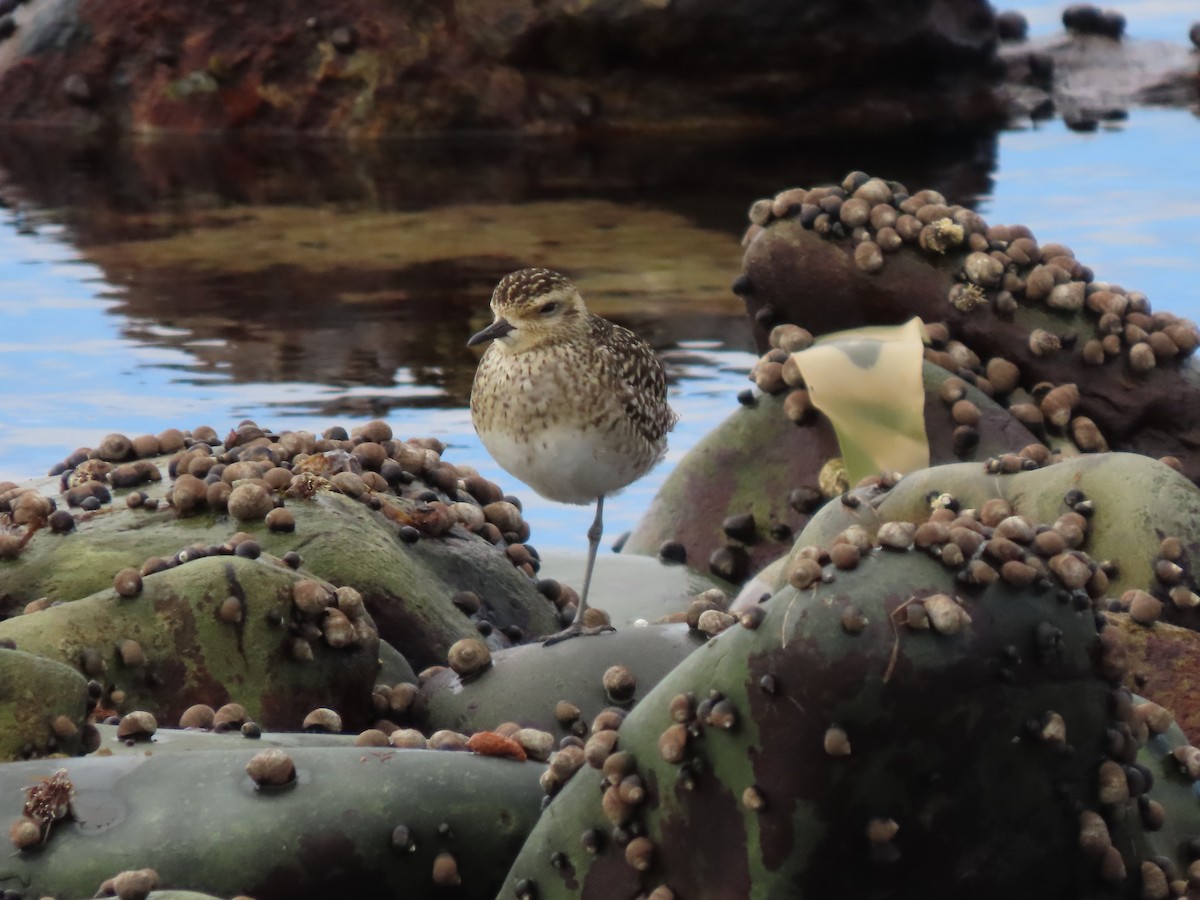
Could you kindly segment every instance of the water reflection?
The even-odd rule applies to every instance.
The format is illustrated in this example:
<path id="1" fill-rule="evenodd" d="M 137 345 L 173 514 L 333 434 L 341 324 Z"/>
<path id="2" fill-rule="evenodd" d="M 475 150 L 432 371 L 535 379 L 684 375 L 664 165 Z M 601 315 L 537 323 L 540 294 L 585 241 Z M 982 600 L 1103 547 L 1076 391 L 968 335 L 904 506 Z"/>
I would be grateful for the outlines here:
<path id="1" fill-rule="evenodd" d="M 30 136 L 0 142 L 0 196 L 11 208 L 7 228 L 0 229 L 0 382 L 21 388 L 0 393 L 0 479 L 29 477 L 76 447 L 115 429 L 131 434 L 210 423 L 220 431 L 249 416 L 277 428 L 322 428 L 386 416 L 399 435 L 434 434 L 453 446 L 452 460 L 471 464 L 515 491 L 520 487 L 496 468 L 475 439 L 465 407 L 477 356 L 465 348 L 465 338 L 486 321 L 489 292 L 504 272 L 525 265 L 547 265 L 571 274 L 595 310 L 638 331 L 665 355 L 674 407 L 683 414 L 666 464 L 607 506 L 610 535 L 631 527 L 674 461 L 731 411 L 753 358 L 741 304 L 728 289 L 742 258 L 739 242 L 749 201 L 787 186 L 842 178 L 851 158 L 856 166 L 967 199 L 988 191 L 995 136 L 915 135 L 847 145 L 725 141 L 623 141 L 603 144 L 467 139 L 354 147 L 326 143 L 170 140 L 112 145 Z M 544 503 L 523 491 L 540 546 L 576 549 L 587 526 L 587 511 Z"/>
<path id="2" fill-rule="evenodd" d="M 62 234 L 110 285 L 121 337 L 135 345 L 182 351 L 189 361 L 171 363 L 176 379 L 189 383 L 310 382 L 338 386 L 390 386 L 401 369 L 415 386 L 436 388 L 439 394 L 379 395 L 369 412 L 382 415 L 399 405 L 461 405 L 467 397 L 475 358 L 462 339 L 485 319 L 489 290 L 503 273 L 523 265 L 553 265 L 575 277 L 593 309 L 635 328 L 661 349 L 689 340 L 729 340 L 742 309 L 727 287 L 741 260 L 737 241 L 748 199 L 792 183 L 840 177 L 844 164 L 838 147 L 796 149 L 763 143 L 652 144 L 635 141 L 600 146 L 495 140 L 417 142 L 353 149 L 341 145 L 191 141 L 76 146 L 30 138 L 0 146 L 0 165 L 7 174 L 4 197 L 20 205 L 22 222 L 62 225 Z M 986 137 L 946 141 L 934 157 L 881 148 L 862 165 L 961 197 L 985 192 L 994 142 Z M 364 414 L 363 398 L 348 398 L 344 408 L 324 402 L 310 412 Z"/>

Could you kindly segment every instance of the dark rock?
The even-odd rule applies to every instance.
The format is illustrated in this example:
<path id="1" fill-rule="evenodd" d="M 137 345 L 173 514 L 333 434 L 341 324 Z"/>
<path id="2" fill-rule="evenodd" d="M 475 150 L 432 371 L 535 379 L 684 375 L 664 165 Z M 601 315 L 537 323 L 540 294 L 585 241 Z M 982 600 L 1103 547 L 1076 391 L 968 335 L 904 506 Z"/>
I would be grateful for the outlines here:
<path id="1" fill-rule="evenodd" d="M 94 99 L 92 91 L 86 78 L 78 73 L 72 73 L 63 80 L 62 89 L 65 96 L 73 103 L 81 105 L 87 105 Z"/>
<path id="2" fill-rule="evenodd" d="M 1097 35 L 1119 40 L 1123 35 L 1126 23 L 1123 15 L 1113 10 L 1101 10 L 1097 7 L 1089 4 L 1078 4 L 1067 7 L 1062 14 L 1063 25 L 1068 31 L 1085 35 Z"/>
<path id="3" fill-rule="evenodd" d="M 356 49 L 358 42 L 358 37 L 356 31 L 352 27 L 346 26 L 339 26 L 330 33 L 330 44 L 340 53 L 347 54 L 351 53 Z"/>
<path id="4" fill-rule="evenodd" d="M 996 32 L 994 15 L 985 0 L 948 4 L 925 0 L 902 5 L 869 0 L 847 16 L 837 1 L 783 5 L 767 0 L 730 4 L 709 0 L 671 6 L 658 2 L 583 5 L 566 0 L 484 3 L 453 14 L 437 4 L 397 4 L 381 0 L 356 0 L 336 13 L 346 24 L 336 26 L 292 1 L 279 8 L 187 4 L 167 18 L 153 5 L 47 3 L 0 72 L 0 118 L 42 121 L 78 122 L 77 99 L 59 93 L 64 79 L 73 72 L 95 73 L 90 99 L 103 121 L 120 127 L 349 131 L 371 134 L 469 128 L 568 131 L 598 123 L 633 128 L 658 125 L 663 108 L 686 110 L 693 122 L 773 122 L 781 112 L 797 123 L 820 117 L 823 130 L 870 131 L 902 124 L 997 121 L 1002 109 L 990 99 Z M 333 57 L 314 66 L 322 45 L 333 48 Z M 172 50 L 181 35 L 190 35 L 186 49 Z M 388 39 L 362 43 L 367 34 Z M 873 102 L 853 102 L 861 93 Z"/>
<path id="5" fill-rule="evenodd" d="M 1010 10 L 997 14 L 996 21 L 997 36 L 1001 41 L 1018 42 L 1025 40 L 1028 32 L 1028 21 L 1022 13 L 1014 10 Z"/>

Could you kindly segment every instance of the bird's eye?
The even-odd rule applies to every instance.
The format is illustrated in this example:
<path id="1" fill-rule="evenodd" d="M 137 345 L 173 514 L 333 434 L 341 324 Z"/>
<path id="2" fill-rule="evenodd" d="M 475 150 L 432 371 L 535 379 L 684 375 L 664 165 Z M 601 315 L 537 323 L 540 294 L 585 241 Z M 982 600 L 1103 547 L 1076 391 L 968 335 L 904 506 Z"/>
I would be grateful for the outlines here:
<path id="1" fill-rule="evenodd" d="M 550 302 L 541 306 L 538 311 L 540 315 L 547 315 L 556 311 L 558 307 L 558 302 Z"/>

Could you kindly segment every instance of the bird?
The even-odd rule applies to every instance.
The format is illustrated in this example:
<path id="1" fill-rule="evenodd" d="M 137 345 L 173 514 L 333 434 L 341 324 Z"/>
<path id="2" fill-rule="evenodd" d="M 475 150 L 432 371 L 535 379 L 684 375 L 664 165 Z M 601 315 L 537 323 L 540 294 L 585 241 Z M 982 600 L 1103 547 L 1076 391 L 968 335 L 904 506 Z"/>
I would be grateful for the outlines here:
<path id="1" fill-rule="evenodd" d="M 493 322 L 468 340 L 467 347 L 489 344 L 478 363 L 470 398 L 471 419 L 482 444 L 502 468 L 548 500 L 577 505 L 595 504 L 595 518 L 588 532 L 588 553 L 580 600 L 573 621 L 566 629 L 541 639 L 546 646 L 579 635 L 611 630 L 611 626 L 585 627 L 584 620 L 590 584 L 603 527 L 603 500 L 640 478 L 664 458 L 668 434 L 679 419 L 667 403 L 667 382 L 662 363 L 652 348 L 633 332 L 589 312 L 576 286 L 565 275 L 543 268 L 525 268 L 502 277 L 490 299 Z"/>

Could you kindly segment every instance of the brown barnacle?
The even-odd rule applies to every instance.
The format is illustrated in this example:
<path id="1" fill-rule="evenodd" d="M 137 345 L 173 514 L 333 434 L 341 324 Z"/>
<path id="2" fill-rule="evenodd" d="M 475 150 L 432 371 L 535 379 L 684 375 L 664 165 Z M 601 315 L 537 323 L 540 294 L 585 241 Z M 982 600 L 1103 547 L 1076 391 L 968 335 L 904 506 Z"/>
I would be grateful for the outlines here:
<path id="1" fill-rule="evenodd" d="M 742 798 L 742 803 L 745 808 L 754 811 L 758 811 L 764 809 L 766 805 L 766 799 L 760 788 L 756 785 L 750 785 L 743 791 Z"/>
<path id="2" fill-rule="evenodd" d="M 755 605 L 742 612 L 738 620 L 743 628 L 750 630 L 754 630 L 758 628 L 766 617 L 766 610 L 760 605 Z"/>
<path id="3" fill-rule="evenodd" d="M 38 822 L 26 815 L 12 822 L 9 833 L 11 842 L 19 850 L 24 850 L 37 846 L 42 843 L 43 839 L 42 829 Z"/>
<path id="4" fill-rule="evenodd" d="M 1046 422 L 1057 428 L 1063 428 L 1067 426 L 1071 419 L 1072 410 L 1080 403 L 1080 393 L 1077 386 L 1072 383 L 1057 386 L 1048 391 L 1041 401 L 1040 408 Z"/>
<path id="5" fill-rule="evenodd" d="M 433 883 L 439 887 L 455 887 L 461 884 L 461 879 L 456 861 L 453 855 L 448 852 L 443 851 L 436 856 L 433 863 L 432 874 Z"/>
<path id="6" fill-rule="evenodd" d="M 654 845 L 650 839 L 644 836 L 634 838 L 625 847 L 625 859 L 628 865 L 640 872 L 648 870 L 653 862 Z"/>
<path id="7" fill-rule="evenodd" d="M 738 621 L 737 617 L 721 610 L 711 609 L 702 612 L 697 619 L 698 630 L 702 632 L 709 637 L 714 637 L 726 630 Z"/>
<path id="8" fill-rule="evenodd" d="M 921 229 L 918 240 L 921 247 L 930 252 L 944 255 L 948 249 L 958 246 L 963 242 L 965 236 L 963 227 L 948 217 L 944 217 L 931 222 Z"/>
<path id="9" fill-rule="evenodd" d="M 1200 779 L 1200 748 L 1190 745 L 1183 745 L 1172 750 L 1172 755 L 1180 767 L 1181 771 L 1193 780 Z"/>
<path id="10" fill-rule="evenodd" d="M 737 723 L 737 712 L 732 703 L 727 699 L 721 699 L 713 705 L 708 717 L 708 725 L 728 731 L 734 730 Z"/>
<path id="11" fill-rule="evenodd" d="M 822 573 L 822 567 L 820 563 L 810 558 L 800 557 L 792 567 L 788 576 L 789 583 L 798 590 L 803 590 L 820 581 Z"/>
<path id="12" fill-rule="evenodd" d="M 871 844 L 878 845 L 890 843 L 898 832 L 899 826 L 894 819 L 878 817 L 870 820 L 867 825 L 866 835 Z"/>
<path id="13" fill-rule="evenodd" d="M 955 599 L 945 594 L 935 594 L 924 599 L 923 604 L 931 625 L 939 634 L 950 635 L 958 633 L 965 625 L 969 625 L 971 621 L 969 614 L 963 609 Z"/>
<path id="14" fill-rule="evenodd" d="M 260 787 L 280 786 L 291 783 L 295 778 L 295 767 L 291 758 L 283 751 L 277 748 L 269 748 L 254 755 L 246 765 L 246 771 L 250 778 Z"/>
<path id="15" fill-rule="evenodd" d="M 695 717 L 696 704 L 694 695 L 689 692 L 675 695 L 671 700 L 669 706 L 669 715 L 674 722 L 686 724 L 692 721 Z"/>
<path id="16" fill-rule="evenodd" d="M 1155 861 L 1143 861 L 1140 866 L 1142 887 L 1141 896 L 1144 900 L 1165 900 L 1171 895 L 1165 871 Z"/>
<path id="17" fill-rule="evenodd" d="M 157 723 L 154 716 L 146 711 L 133 711 L 122 717 L 117 727 L 117 737 L 121 740 L 148 740 L 157 732 Z"/>
<path id="18" fill-rule="evenodd" d="M 1150 371 L 1155 367 L 1156 361 L 1154 351 L 1148 343 L 1138 342 L 1129 348 L 1129 364 L 1132 371 L 1140 374 Z"/>
<path id="19" fill-rule="evenodd" d="M 645 801 L 646 793 L 645 788 L 640 778 L 635 774 L 630 774 L 621 779 L 617 787 L 621 801 L 635 807 Z"/>
<path id="20" fill-rule="evenodd" d="M 1163 605 L 1157 598 L 1145 591 L 1138 589 L 1133 589 L 1125 593 L 1122 597 L 1122 605 L 1127 605 L 1130 617 L 1135 622 L 1144 626 L 1150 627 L 1158 620 L 1162 613 Z"/>
<path id="21" fill-rule="evenodd" d="M 1128 800 L 1130 796 L 1128 782 L 1124 769 L 1119 763 L 1111 760 L 1106 760 L 1099 766 L 1098 781 L 1098 798 L 1101 803 L 1108 805 L 1114 805 Z"/>
<path id="22" fill-rule="evenodd" d="M 611 824 L 618 826 L 623 825 L 633 817 L 636 808 L 622 801 L 618 786 L 610 786 L 604 792 L 601 798 L 601 804 L 602 812 Z"/>
<path id="23" fill-rule="evenodd" d="M 1033 329 L 1030 334 L 1028 344 L 1031 352 L 1036 356 L 1045 356 L 1061 349 L 1062 344 L 1060 337 L 1042 329 Z"/>
<path id="24" fill-rule="evenodd" d="M 1082 851 L 1089 857 L 1100 858 L 1112 845 L 1110 832 L 1103 817 L 1091 810 L 1084 810 L 1079 817 L 1079 845 Z"/>
<path id="25" fill-rule="evenodd" d="M 1173 604 L 1180 609 L 1190 609 L 1200 606 L 1200 596 L 1190 589 L 1185 585 L 1176 585 L 1169 590 L 1169 596 Z"/>
<path id="26" fill-rule="evenodd" d="M 851 754 L 851 745 L 846 731 L 837 725 L 827 728 L 824 737 L 824 750 L 827 755 L 834 756 L 847 756 Z"/>
<path id="27" fill-rule="evenodd" d="M 1109 882 L 1123 882 L 1126 877 L 1126 867 L 1122 856 L 1115 846 L 1110 846 L 1104 851 L 1100 865 L 1100 876 L 1102 880 Z"/>
<path id="28" fill-rule="evenodd" d="M 964 313 L 968 313 L 988 304 L 984 289 L 977 284 L 971 283 L 954 283 L 948 293 L 948 298 L 952 306 L 957 310 Z"/>
<path id="29" fill-rule="evenodd" d="M 456 673 L 462 677 L 466 677 L 477 674 L 488 668 L 492 663 L 492 658 L 490 650 L 484 642 L 477 638 L 463 638 L 453 644 L 448 651 L 448 665 Z"/>
<path id="30" fill-rule="evenodd" d="M 1178 584 L 1181 581 L 1184 574 L 1184 570 L 1174 562 L 1166 559 L 1158 559 L 1154 566 L 1155 575 L 1160 582 L 1169 586 Z"/>
<path id="31" fill-rule="evenodd" d="M 1135 718 L 1144 722 L 1151 733 L 1157 735 L 1167 731 L 1175 719 L 1174 714 L 1160 705 L 1151 701 L 1147 701 L 1135 706 L 1133 712 Z"/>
<path id="32" fill-rule="evenodd" d="M 1060 748 L 1065 747 L 1067 742 L 1067 733 L 1065 721 L 1059 712 L 1049 711 L 1042 718 L 1039 735 L 1042 741 L 1055 747 Z"/>
<path id="33" fill-rule="evenodd" d="M 888 549 L 900 551 L 906 551 L 912 547 L 916 528 L 915 524 L 908 522 L 893 521 L 884 523 L 878 528 L 877 538 L 881 546 Z"/>
<path id="34" fill-rule="evenodd" d="M 586 763 L 596 769 L 602 768 L 605 760 L 615 749 L 618 738 L 618 732 L 613 730 L 604 730 L 596 733 L 589 737 L 584 746 L 584 754 Z"/>
<path id="35" fill-rule="evenodd" d="M 841 628 L 848 634 L 857 634 L 863 631 L 869 623 L 869 619 L 855 605 L 848 605 L 843 610 L 841 616 Z"/>
<path id="36" fill-rule="evenodd" d="M 1161 803 L 1143 795 L 1138 797 L 1138 809 L 1144 827 L 1149 831 L 1157 831 L 1162 828 L 1166 820 L 1165 810 Z"/>

